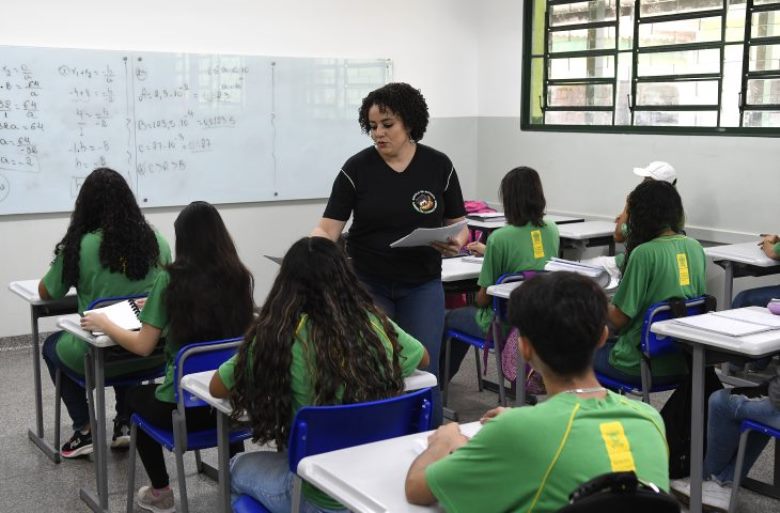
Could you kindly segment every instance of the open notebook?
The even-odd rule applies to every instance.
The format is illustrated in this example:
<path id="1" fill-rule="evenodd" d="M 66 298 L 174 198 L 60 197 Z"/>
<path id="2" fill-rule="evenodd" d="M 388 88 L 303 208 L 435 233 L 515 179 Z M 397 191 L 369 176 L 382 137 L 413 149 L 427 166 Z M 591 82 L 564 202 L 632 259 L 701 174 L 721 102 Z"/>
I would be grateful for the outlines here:
<path id="1" fill-rule="evenodd" d="M 84 314 L 97 313 L 103 313 L 113 322 L 123 329 L 132 330 L 137 330 L 141 328 L 141 322 L 139 318 L 140 314 L 140 310 L 133 299 L 127 299 L 105 307 L 85 311 Z M 94 335 L 102 335 L 102 332 L 93 332 Z"/>
<path id="2" fill-rule="evenodd" d="M 780 329 L 780 317 L 752 308 L 742 308 L 738 309 L 728 310 L 689 317 L 675 319 L 676 323 L 704 330 L 736 337 L 744 336 L 772 330 Z"/>

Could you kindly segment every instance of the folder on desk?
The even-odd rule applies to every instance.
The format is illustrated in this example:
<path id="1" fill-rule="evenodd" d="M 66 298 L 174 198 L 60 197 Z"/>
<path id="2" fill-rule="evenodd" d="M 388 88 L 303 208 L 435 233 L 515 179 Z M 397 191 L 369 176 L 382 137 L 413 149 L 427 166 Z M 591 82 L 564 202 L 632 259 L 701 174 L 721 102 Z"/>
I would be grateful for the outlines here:
<path id="1" fill-rule="evenodd" d="M 675 319 L 674 322 L 683 325 L 703 330 L 730 336 L 737 337 L 746 336 L 776 329 L 770 326 L 757 324 L 741 320 L 723 316 L 712 311 L 711 313 L 689 317 Z"/>
<path id="2" fill-rule="evenodd" d="M 97 313 L 103 313 L 114 323 L 123 329 L 130 330 L 139 330 L 141 327 L 141 322 L 139 318 L 140 314 L 140 310 L 136 304 L 132 299 L 127 299 L 113 304 L 109 306 L 85 311 L 84 314 Z M 92 334 L 98 336 L 104 333 L 96 331 Z"/>

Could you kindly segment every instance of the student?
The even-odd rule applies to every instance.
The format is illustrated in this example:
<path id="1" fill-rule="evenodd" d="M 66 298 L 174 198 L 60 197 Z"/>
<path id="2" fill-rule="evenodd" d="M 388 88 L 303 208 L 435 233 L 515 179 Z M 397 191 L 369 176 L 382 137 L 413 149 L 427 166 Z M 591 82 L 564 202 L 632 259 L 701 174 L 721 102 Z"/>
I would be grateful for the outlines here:
<path id="1" fill-rule="evenodd" d="M 333 242 L 320 236 L 297 240 L 286 254 L 268 297 L 237 355 L 221 366 L 211 381 L 210 392 L 217 397 L 230 397 L 235 412 L 248 412 L 255 442 L 274 442 L 279 452 L 253 452 L 236 456 L 231 463 L 231 484 L 233 494 L 249 494 L 274 513 L 290 511 L 292 478 L 288 468 L 286 449 L 292 420 L 297 410 L 306 405 L 329 405 L 369 401 L 396 396 L 404 390 L 404 377 L 428 363 L 428 354 L 422 344 L 399 328 L 374 304 L 370 295 L 360 284 L 340 248 Z M 304 484 L 302 512 L 343 511 L 343 506 L 308 484 Z"/>
<path id="2" fill-rule="evenodd" d="M 429 437 L 428 447 L 411 465 L 406 480 L 406 497 L 412 504 L 429 505 L 437 501 L 447 513 L 529 511 L 537 513 L 554 512 L 568 503 L 568 495 L 581 484 L 599 475 L 615 471 L 634 471 L 641 480 L 668 490 L 667 457 L 663 423 L 658 413 L 650 406 L 610 392 L 598 385 L 591 364 L 594 350 L 606 340 L 607 300 L 600 287 L 587 278 L 566 271 L 537 275 L 511 293 L 509 305 L 509 320 L 521 332 L 520 349 L 525 357 L 542 376 L 550 398 L 536 406 L 510 409 L 497 408 L 485 413 L 481 430 L 470 440 L 461 434 L 456 423 L 446 424 Z"/>
<path id="3" fill-rule="evenodd" d="M 707 448 L 704 464 L 704 474 L 705 480 L 702 484 L 702 504 L 712 509 L 724 512 L 728 511 L 732 490 L 731 484 L 734 479 L 741 424 L 743 420 L 750 419 L 780 430 L 780 368 L 777 368 L 777 375 L 768 382 L 756 387 L 722 389 L 710 396 L 707 432 Z M 769 437 L 753 432 L 748 438 L 742 472 L 743 479 L 768 443 Z M 671 484 L 674 493 L 687 501 L 690 496 L 690 479 L 674 480 Z"/>
<path id="4" fill-rule="evenodd" d="M 39 284 L 39 294 L 42 299 L 64 298 L 70 287 L 76 287 L 79 313 L 83 313 L 89 304 L 97 298 L 146 294 L 162 266 L 170 262 L 170 249 L 166 240 L 147 223 L 125 179 L 116 171 L 106 168 L 99 168 L 90 173 L 81 186 L 66 234 L 55 247 L 54 258 L 50 268 Z M 93 450 L 86 393 L 82 387 L 63 373 L 61 381 L 61 396 L 72 421 L 74 435 L 60 448 L 60 453 L 65 459 L 91 454 Z M 47 338 L 43 345 L 42 354 L 54 382 L 57 368 L 84 375 L 84 357 L 88 350 L 87 343 L 66 332 L 57 332 Z M 126 405 L 126 387 L 115 387 L 116 409 L 111 448 L 121 448 L 129 445 L 129 416 Z M 123 367 L 122 372 L 128 374 L 158 362 L 138 361 Z"/>
<path id="5" fill-rule="evenodd" d="M 610 324 L 621 332 L 616 342 L 609 342 L 597 352 L 594 364 L 596 371 L 618 380 L 641 385 L 640 368 L 641 355 L 640 346 L 641 329 L 645 312 L 652 304 L 674 298 L 693 298 L 704 294 L 706 285 L 705 269 L 706 261 L 703 249 L 697 241 L 682 234 L 684 212 L 680 196 L 671 184 L 663 181 L 646 181 L 638 185 L 628 197 L 628 236 L 626 242 L 626 258 L 622 269 L 623 275 L 609 310 Z M 678 381 L 680 376 L 689 373 L 683 354 L 671 354 L 652 359 L 653 382 L 659 384 Z"/>
<path id="6" fill-rule="evenodd" d="M 546 263 L 559 252 L 559 234 L 557 224 L 543 220 L 546 203 L 540 178 L 536 171 L 528 167 L 517 167 L 508 172 L 501 181 L 499 193 L 503 206 L 507 225 L 491 233 L 486 245 L 478 242 L 471 243 L 466 247 L 474 254 L 485 256 L 478 281 L 480 288 L 476 297 L 476 306 L 468 306 L 449 311 L 445 319 L 445 330 L 456 329 L 476 337 L 485 337 L 493 320 L 492 302 L 486 291 L 488 286 L 493 285 L 503 274 L 526 270 L 543 270 Z M 464 343 L 453 340 L 450 352 L 450 380 L 456 374 L 470 346 Z M 440 369 L 440 382 L 444 380 L 444 355 L 442 350 Z"/>
<path id="7" fill-rule="evenodd" d="M 780 285 L 775 285 L 745 290 L 739 293 L 734 299 L 732 303 L 732 308 L 739 308 L 749 306 L 760 306 L 764 307 L 774 298 L 780 298 Z M 780 235 L 772 234 L 762 234 L 762 240 L 758 244 L 767 257 L 780 261 Z"/>
<path id="8" fill-rule="evenodd" d="M 217 210 L 210 204 L 198 201 L 185 207 L 174 222 L 176 238 L 176 260 L 158 275 L 141 312 L 141 331 L 124 330 L 112 322 L 103 314 L 91 314 L 82 318 L 82 328 L 102 331 L 127 350 L 140 355 L 149 355 L 161 338 L 165 338 L 166 372 L 162 384 L 143 385 L 132 388 L 127 394 L 130 412 L 140 414 L 160 428 L 172 428 L 172 413 L 175 409 L 173 363 L 178 350 L 185 344 L 241 336 L 251 324 L 254 306 L 252 275 L 239 259 L 235 246 Z M 141 508 L 158 513 L 174 512 L 174 499 L 164 461 L 162 447 L 142 430 L 138 430 L 137 445 L 139 455 L 152 484 L 139 489 L 136 501 Z M 216 426 L 215 411 L 208 407 L 186 409 L 186 428 L 192 432 Z"/>
<path id="9" fill-rule="evenodd" d="M 638 176 L 643 177 L 643 181 L 654 180 L 667 182 L 674 186 L 677 182 L 676 170 L 668 163 L 661 161 L 654 161 L 644 168 L 634 168 L 633 173 Z M 614 234 L 615 241 L 621 243 L 625 242 L 627 234 L 627 200 L 623 210 L 615 219 L 616 224 Z"/>

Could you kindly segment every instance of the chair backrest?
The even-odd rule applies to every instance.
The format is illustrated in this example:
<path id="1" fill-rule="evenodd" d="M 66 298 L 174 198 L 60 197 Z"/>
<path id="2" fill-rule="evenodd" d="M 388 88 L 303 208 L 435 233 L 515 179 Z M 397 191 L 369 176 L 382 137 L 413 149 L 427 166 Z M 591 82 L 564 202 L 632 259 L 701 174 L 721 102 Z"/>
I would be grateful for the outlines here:
<path id="1" fill-rule="evenodd" d="M 291 427 L 288 448 L 290 471 L 296 473 L 299 461 L 304 457 L 354 446 L 429 430 L 431 422 L 431 401 L 432 393 L 429 387 L 417 391 L 384 400 L 344 405 L 303 407 L 297 413 Z"/>
<path id="2" fill-rule="evenodd" d="M 205 406 L 205 402 L 191 394 L 181 392 L 181 379 L 184 375 L 216 369 L 235 354 L 244 337 L 236 337 L 221 340 L 193 343 L 182 346 L 175 357 L 173 368 L 173 373 L 175 381 L 174 398 L 183 407 Z"/>
<path id="3" fill-rule="evenodd" d="M 673 299 L 657 303 L 649 307 L 645 313 L 641 333 L 641 348 L 644 355 L 650 358 L 680 351 L 672 337 L 659 336 L 650 330 L 652 323 L 663 320 L 701 314 L 715 310 L 716 306 L 716 299 L 708 294 L 690 299 Z"/>
<path id="4" fill-rule="evenodd" d="M 511 273 L 506 273 L 500 276 L 496 282 L 497 284 L 528 280 L 538 274 L 546 271 L 525 270 Z M 493 297 L 493 310 L 498 319 L 502 320 L 506 318 L 506 312 L 508 301 L 497 297 Z"/>
<path id="5" fill-rule="evenodd" d="M 632 513 L 680 513 L 680 505 L 672 496 L 652 485 L 645 485 L 639 482 L 634 472 L 616 472 L 600 475 L 581 485 L 570 495 L 571 503 L 558 510 L 558 513 L 606 513 L 630 511 Z"/>

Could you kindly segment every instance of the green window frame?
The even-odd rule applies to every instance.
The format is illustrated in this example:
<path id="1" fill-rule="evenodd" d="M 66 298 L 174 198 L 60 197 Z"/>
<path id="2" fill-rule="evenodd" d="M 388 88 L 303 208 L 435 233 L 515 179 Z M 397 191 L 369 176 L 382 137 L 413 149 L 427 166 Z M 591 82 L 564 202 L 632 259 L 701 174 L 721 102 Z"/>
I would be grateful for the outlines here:
<path id="1" fill-rule="evenodd" d="M 575 131 L 626 133 L 669 133 L 712 135 L 780 136 L 780 0 L 525 0 L 524 13 L 521 125 L 524 130 Z"/>

